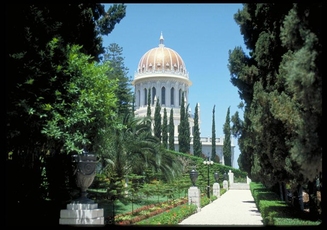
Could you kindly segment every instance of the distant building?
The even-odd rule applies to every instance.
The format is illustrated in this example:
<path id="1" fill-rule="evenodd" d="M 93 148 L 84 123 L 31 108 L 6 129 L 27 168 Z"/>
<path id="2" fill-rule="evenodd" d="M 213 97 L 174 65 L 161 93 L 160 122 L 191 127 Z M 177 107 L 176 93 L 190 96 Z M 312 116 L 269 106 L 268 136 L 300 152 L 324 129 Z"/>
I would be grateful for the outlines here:
<path id="1" fill-rule="evenodd" d="M 151 115 L 153 119 L 154 117 L 156 101 L 158 98 L 161 105 L 161 116 L 163 117 L 164 108 L 166 108 L 168 121 L 169 121 L 170 111 L 173 107 L 175 150 L 179 151 L 178 136 L 178 127 L 180 123 L 180 111 L 182 92 L 184 92 L 185 108 L 188 103 L 189 88 L 192 84 L 184 62 L 180 55 L 172 49 L 165 47 L 162 32 L 159 41 L 159 46 L 151 49 L 144 54 L 139 61 L 137 69 L 132 83 L 134 87 L 135 97 L 135 115 L 139 117 L 145 117 L 147 114 L 148 90 L 151 89 Z M 211 155 L 212 147 L 211 137 L 201 137 L 202 149 L 202 153 L 207 156 L 213 158 Z M 221 161 L 224 165 L 223 152 L 223 144 L 224 138 L 216 138 L 216 153 Z M 191 147 L 190 151 L 193 155 L 193 143 L 194 115 L 188 110 L 191 138 Z M 231 162 L 234 162 L 234 148 L 235 146 L 232 140 L 231 147 L 232 147 Z M 199 128 L 200 126 L 200 107 L 198 103 L 199 113 Z"/>

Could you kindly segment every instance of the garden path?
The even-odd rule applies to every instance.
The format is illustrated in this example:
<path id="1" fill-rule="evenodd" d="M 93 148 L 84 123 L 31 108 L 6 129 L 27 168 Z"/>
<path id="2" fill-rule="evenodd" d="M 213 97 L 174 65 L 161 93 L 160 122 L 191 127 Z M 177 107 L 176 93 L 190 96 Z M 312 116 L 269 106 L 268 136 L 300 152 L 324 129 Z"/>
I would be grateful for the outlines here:
<path id="1" fill-rule="evenodd" d="M 229 190 L 218 198 L 209 204 L 204 207 L 198 212 L 190 216 L 178 224 L 181 225 L 197 225 L 199 226 L 208 225 L 221 226 L 219 225 L 230 226 L 259 226 L 263 226 L 262 218 L 260 213 L 257 208 L 250 190 L 246 189 L 240 190 Z"/>

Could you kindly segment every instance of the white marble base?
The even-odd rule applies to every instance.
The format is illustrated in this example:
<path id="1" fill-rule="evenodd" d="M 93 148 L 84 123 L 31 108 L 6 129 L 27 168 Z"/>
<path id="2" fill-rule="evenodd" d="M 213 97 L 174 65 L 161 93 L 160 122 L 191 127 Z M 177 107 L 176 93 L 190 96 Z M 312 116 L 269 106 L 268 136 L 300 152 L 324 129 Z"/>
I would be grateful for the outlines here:
<path id="1" fill-rule="evenodd" d="M 72 204 L 67 204 L 67 209 L 64 209 L 60 211 L 60 215 L 59 224 L 64 225 L 104 225 L 104 214 L 103 209 L 98 209 L 98 205 L 96 204 L 80 204 L 70 203 Z"/>

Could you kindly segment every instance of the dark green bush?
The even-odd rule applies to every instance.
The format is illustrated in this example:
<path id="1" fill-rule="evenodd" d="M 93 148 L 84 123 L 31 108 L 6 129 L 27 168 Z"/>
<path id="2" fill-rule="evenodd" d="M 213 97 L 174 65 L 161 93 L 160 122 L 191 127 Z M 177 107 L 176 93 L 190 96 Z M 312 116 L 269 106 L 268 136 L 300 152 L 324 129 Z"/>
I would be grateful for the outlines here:
<path id="1" fill-rule="evenodd" d="M 264 225 L 285 226 L 283 225 L 292 226 L 311 225 L 313 226 L 322 224 L 320 220 L 310 220 L 308 215 L 303 212 L 297 210 L 292 206 L 284 201 L 280 201 L 278 195 L 266 188 L 260 183 L 250 182 L 250 189 L 258 209 L 260 211 L 263 221 Z"/>

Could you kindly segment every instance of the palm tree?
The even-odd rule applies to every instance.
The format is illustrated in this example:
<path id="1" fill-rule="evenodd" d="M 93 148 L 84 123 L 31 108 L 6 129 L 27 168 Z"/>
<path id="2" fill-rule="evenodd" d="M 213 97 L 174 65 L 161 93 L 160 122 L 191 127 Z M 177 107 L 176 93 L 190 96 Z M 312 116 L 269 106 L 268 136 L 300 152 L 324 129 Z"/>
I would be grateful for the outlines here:
<path id="1" fill-rule="evenodd" d="M 156 173 L 160 173 L 163 179 L 169 181 L 181 174 L 181 163 L 178 161 L 176 156 L 168 152 L 162 145 L 158 138 L 152 135 L 151 131 L 148 124 L 150 118 L 146 117 L 142 118 L 132 116 L 131 114 L 127 114 L 122 121 L 122 125 L 115 127 L 108 140 L 111 142 L 111 146 L 108 150 L 108 154 L 103 157 L 105 161 L 105 172 L 111 181 L 110 184 L 115 183 L 118 181 L 124 181 L 127 176 L 131 174 L 142 175 L 143 171 L 150 170 Z M 119 190 L 123 188 L 121 187 L 116 189 Z M 119 193 L 122 195 L 122 189 Z M 119 199 L 123 197 L 118 195 Z"/>

